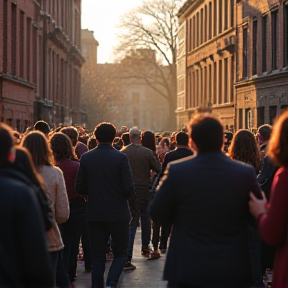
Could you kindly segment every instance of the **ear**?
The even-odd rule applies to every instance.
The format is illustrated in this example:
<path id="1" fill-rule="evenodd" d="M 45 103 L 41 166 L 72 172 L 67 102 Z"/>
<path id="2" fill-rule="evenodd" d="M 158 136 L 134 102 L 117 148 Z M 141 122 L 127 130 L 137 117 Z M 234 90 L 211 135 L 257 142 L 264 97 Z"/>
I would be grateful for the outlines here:
<path id="1" fill-rule="evenodd" d="M 198 149 L 196 143 L 191 139 L 193 138 L 189 138 L 189 145 L 191 149 L 197 152 L 198 152 Z"/>

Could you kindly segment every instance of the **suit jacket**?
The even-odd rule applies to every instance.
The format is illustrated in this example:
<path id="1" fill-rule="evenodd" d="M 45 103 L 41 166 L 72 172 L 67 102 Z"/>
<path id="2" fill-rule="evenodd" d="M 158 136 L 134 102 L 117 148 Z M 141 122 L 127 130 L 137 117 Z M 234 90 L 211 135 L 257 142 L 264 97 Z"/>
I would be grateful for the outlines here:
<path id="1" fill-rule="evenodd" d="M 156 159 L 151 150 L 139 144 L 129 144 L 128 146 L 124 147 L 121 151 L 127 155 L 129 160 L 133 176 L 134 185 L 147 186 L 147 188 L 150 184 L 150 179 L 151 175 L 150 171 L 152 170 L 157 173 L 159 173 L 161 169 L 161 164 L 158 159 Z"/>
<path id="2" fill-rule="evenodd" d="M 159 175 L 160 179 L 163 175 L 165 170 L 166 170 L 168 163 L 169 163 L 176 160 L 191 156 L 193 155 L 193 151 L 187 148 L 175 148 L 177 149 L 167 152 L 165 155 L 164 161 L 163 161 L 161 173 Z"/>
<path id="3" fill-rule="evenodd" d="M 112 145 L 106 144 L 100 144 L 94 149 L 82 155 L 81 157 L 79 169 L 77 173 L 75 187 L 78 194 L 83 195 L 88 195 L 87 212 L 87 221 L 130 221 L 131 217 L 127 199 L 135 193 L 132 179 L 132 175 L 128 159 L 126 155 L 115 149 Z"/>
<path id="4" fill-rule="evenodd" d="M 250 190 L 260 197 L 260 190 L 256 180 L 256 175 L 252 166 L 232 160 L 220 151 L 211 153 L 200 153 L 195 157 L 188 160 L 178 161 L 170 164 L 166 170 L 154 199 L 150 205 L 149 210 L 152 220 L 160 222 L 171 220 L 173 228 L 164 271 L 164 279 L 169 281 L 175 285 L 185 285 L 193 287 L 227 287 L 248 286 L 252 285 L 252 278 L 248 236 L 248 220 L 250 215 L 248 205 Z"/>

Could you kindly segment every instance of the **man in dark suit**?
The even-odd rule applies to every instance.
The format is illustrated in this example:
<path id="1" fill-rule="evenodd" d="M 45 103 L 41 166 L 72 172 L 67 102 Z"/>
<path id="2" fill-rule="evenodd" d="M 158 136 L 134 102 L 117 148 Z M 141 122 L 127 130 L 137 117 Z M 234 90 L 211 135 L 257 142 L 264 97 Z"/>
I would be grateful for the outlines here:
<path id="1" fill-rule="evenodd" d="M 103 122 L 97 125 L 94 132 L 98 145 L 95 149 L 83 154 L 80 161 L 80 166 L 77 175 L 75 187 L 77 192 L 81 195 L 88 195 L 87 212 L 87 220 L 91 239 L 92 261 L 92 288 L 104 288 L 104 276 L 106 257 L 106 247 L 110 234 L 113 240 L 113 251 L 114 257 L 108 274 L 106 283 L 107 287 L 116 287 L 127 258 L 127 248 L 129 236 L 129 222 L 131 218 L 127 199 L 135 193 L 133 183 L 131 171 L 128 159 L 126 155 L 113 148 L 112 144 L 116 134 L 116 128 L 112 124 Z"/>
<path id="2" fill-rule="evenodd" d="M 223 146 L 223 127 L 218 119 L 209 114 L 201 114 L 195 115 L 190 124 L 191 131 L 190 135 L 192 148 L 198 152 L 197 156 L 188 160 L 179 160 L 170 164 L 166 170 L 154 199 L 150 205 L 149 210 L 152 220 L 161 222 L 170 220 L 173 228 L 164 271 L 164 279 L 168 281 L 168 287 L 249 287 L 252 283 L 252 275 L 248 237 L 249 210 L 248 205 L 250 191 L 254 192 L 257 196 L 261 195 L 253 167 L 230 159 L 221 150 Z"/>

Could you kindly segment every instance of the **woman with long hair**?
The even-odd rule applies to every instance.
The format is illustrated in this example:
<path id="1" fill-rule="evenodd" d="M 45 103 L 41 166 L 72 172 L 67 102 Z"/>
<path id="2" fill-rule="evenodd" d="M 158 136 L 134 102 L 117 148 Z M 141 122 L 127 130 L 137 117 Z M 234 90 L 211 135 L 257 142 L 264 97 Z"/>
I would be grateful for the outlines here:
<path id="1" fill-rule="evenodd" d="M 258 173 L 261 167 L 261 157 L 259 149 L 255 138 L 253 134 L 248 130 L 242 129 L 237 131 L 233 138 L 230 146 L 228 152 L 228 154 L 231 159 L 240 161 L 250 165 L 254 167 L 255 173 L 255 178 Z M 262 285 L 263 279 L 262 271 L 261 254 L 261 238 L 258 230 L 250 224 L 249 230 L 250 246 L 253 275 L 253 283 L 256 287 Z"/>
<path id="2" fill-rule="evenodd" d="M 159 243 L 160 235 L 161 224 L 153 221 L 152 226 L 153 231 L 152 236 L 152 240 L 153 250 L 151 254 L 149 256 L 148 260 L 152 260 L 159 259 L 160 257 Z M 152 131 L 148 130 L 144 132 L 143 131 L 141 138 L 141 142 L 142 146 L 143 146 L 150 149 L 153 153 L 155 157 L 159 160 L 159 159 L 156 152 L 156 137 L 155 135 Z M 151 186 L 150 190 L 152 193 L 152 189 L 154 181 L 156 181 L 158 174 L 152 171 L 151 176 Z"/>
<path id="3" fill-rule="evenodd" d="M 62 171 L 57 167 L 53 166 L 52 153 L 47 139 L 43 133 L 39 131 L 32 131 L 25 135 L 22 140 L 21 145 L 29 151 L 36 169 L 41 175 L 45 182 L 46 188 L 51 200 L 51 204 L 55 221 L 51 229 L 47 232 L 48 242 L 48 249 L 50 253 L 52 267 L 54 275 L 54 279 L 56 279 L 56 268 L 60 250 L 64 248 L 59 229 L 57 225 L 65 222 L 69 216 L 69 206 L 65 183 Z"/>
<path id="4" fill-rule="evenodd" d="M 12 128 L 0 122 L 0 215 L 0 265 L 1 269 L 0 278 L 0 287 L 5 287 L 18 288 L 16 287 L 30 288 L 43 287 L 52 288 L 53 284 L 53 279 L 49 261 L 46 244 L 46 237 L 42 217 L 32 183 L 28 178 L 13 167 L 13 163 L 15 160 L 15 150 L 13 140 Z"/>
<path id="5" fill-rule="evenodd" d="M 254 136 L 249 130 L 242 129 L 237 131 L 232 140 L 231 144 L 229 148 L 228 154 L 231 159 L 237 160 L 253 166 L 255 170 L 255 173 L 258 173 L 261 167 L 261 156 L 257 144 L 256 140 Z"/>
<path id="6" fill-rule="evenodd" d="M 85 199 L 81 196 L 77 194 L 75 188 L 74 189 L 76 176 L 80 164 L 79 161 L 75 161 L 76 156 L 69 137 L 61 132 L 53 134 L 50 140 L 51 147 L 54 158 L 54 165 L 58 167 L 62 170 L 64 176 L 67 193 L 69 201 L 70 210 L 70 214 L 68 219 L 65 223 L 61 224 L 61 232 L 64 245 L 63 256 L 64 262 L 68 275 L 70 283 L 74 282 L 76 280 L 77 260 L 81 235 L 85 224 L 85 214 L 86 208 Z M 91 269 L 91 264 L 90 267 L 84 267 Z"/>
<path id="7" fill-rule="evenodd" d="M 263 199 L 259 200 L 250 194 L 251 198 L 249 203 L 251 212 L 257 220 L 260 233 L 263 240 L 270 245 L 276 247 L 276 254 L 274 264 L 272 287 L 288 287 L 288 242 L 287 233 L 288 229 L 287 225 L 288 221 L 288 110 L 286 109 L 276 121 L 272 128 L 272 133 L 268 147 L 267 153 L 272 160 L 275 166 L 280 166 L 275 175 L 272 184 L 269 205 L 267 205 L 267 201 L 263 192 Z"/>

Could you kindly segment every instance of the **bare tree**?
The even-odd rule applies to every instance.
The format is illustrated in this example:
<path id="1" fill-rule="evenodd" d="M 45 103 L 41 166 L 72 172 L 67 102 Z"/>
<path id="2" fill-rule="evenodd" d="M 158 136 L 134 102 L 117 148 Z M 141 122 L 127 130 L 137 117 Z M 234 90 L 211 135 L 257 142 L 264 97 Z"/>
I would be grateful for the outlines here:
<path id="1" fill-rule="evenodd" d="M 169 115 L 166 128 L 172 130 L 176 129 L 176 117 L 175 113 L 177 101 L 177 91 L 176 67 L 178 31 L 178 21 L 177 14 L 180 7 L 186 1 L 182 0 L 149 0 L 144 2 L 141 6 L 123 15 L 120 19 L 119 28 L 123 31 L 119 36 L 119 45 L 116 51 L 121 58 L 127 57 L 127 52 L 141 48 L 155 50 L 157 54 L 156 61 L 152 60 L 146 63 L 148 68 L 139 72 L 138 65 L 134 65 L 129 74 L 134 74 L 141 78 L 150 86 L 162 95 L 169 102 Z M 167 69 L 163 68 L 165 65 Z"/>

